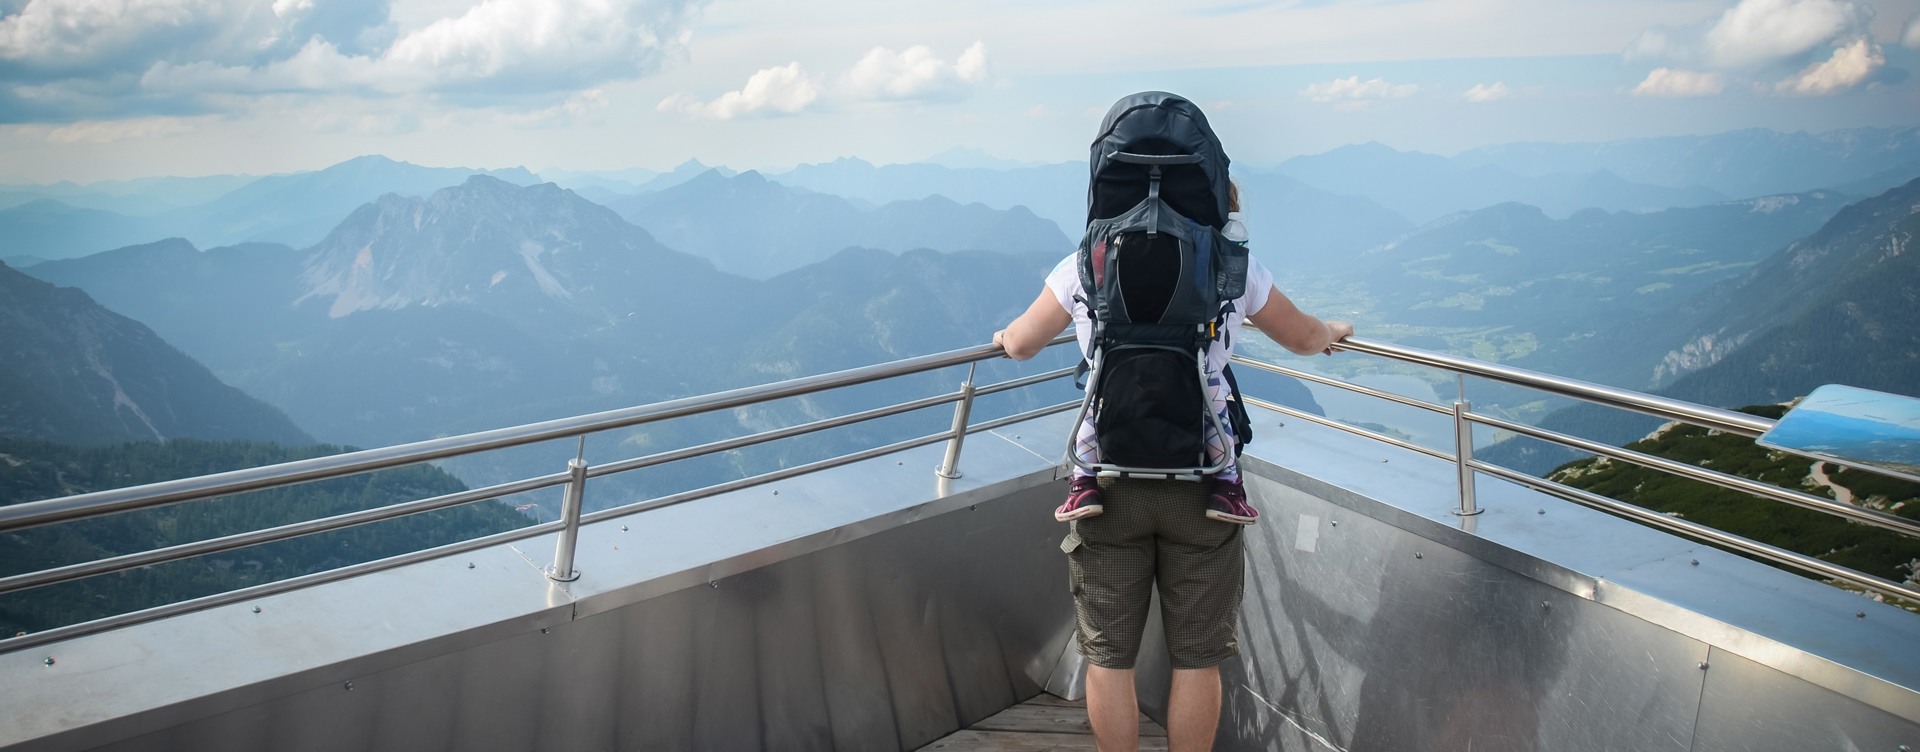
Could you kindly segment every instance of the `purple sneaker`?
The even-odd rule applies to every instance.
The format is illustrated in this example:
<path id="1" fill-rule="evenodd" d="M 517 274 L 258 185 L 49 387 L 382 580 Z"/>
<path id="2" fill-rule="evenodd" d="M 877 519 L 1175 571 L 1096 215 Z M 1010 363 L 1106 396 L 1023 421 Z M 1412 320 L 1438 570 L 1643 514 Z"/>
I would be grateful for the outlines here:
<path id="1" fill-rule="evenodd" d="M 1207 518 L 1236 524 L 1247 525 L 1255 524 L 1259 513 L 1248 503 L 1243 484 L 1239 481 L 1227 482 L 1215 480 L 1205 515 Z"/>
<path id="2" fill-rule="evenodd" d="M 1054 511 L 1054 516 L 1057 521 L 1064 522 L 1101 514 L 1104 510 L 1101 501 L 1100 491 L 1096 477 L 1075 477 L 1070 480 L 1068 499 Z"/>

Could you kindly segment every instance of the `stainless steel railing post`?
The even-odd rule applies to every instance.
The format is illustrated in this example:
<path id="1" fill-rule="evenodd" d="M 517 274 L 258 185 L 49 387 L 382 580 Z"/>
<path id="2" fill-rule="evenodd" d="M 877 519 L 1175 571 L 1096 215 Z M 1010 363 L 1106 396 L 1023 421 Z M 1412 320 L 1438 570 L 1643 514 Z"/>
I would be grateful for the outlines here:
<path id="1" fill-rule="evenodd" d="M 1457 377 L 1458 395 L 1452 406 L 1456 447 L 1455 455 L 1459 490 L 1459 507 L 1454 513 L 1461 516 L 1479 515 L 1483 510 L 1477 507 L 1475 470 L 1472 466 L 1473 458 L 1473 424 L 1467 417 L 1471 410 L 1470 402 L 1466 399 L 1464 387 L 1464 376 Z"/>
<path id="2" fill-rule="evenodd" d="M 578 579 L 579 573 L 573 566 L 576 552 L 588 465 L 583 459 L 585 438 L 581 437 L 580 455 L 570 459 L 567 466 L 570 477 L 564 492 L 561 513 L 563 525 L 558 536 L 554 562 L 547 572 L 548 579 L 561 582 L 570 582 Z"/>
<path id="3" fill-rule="evenodd" d="M 976 364 L 970 364 L 966 381 L 960 386 L 961 398 L 956 407 L 949 441 L 943 462 L 936 470 L 936 475 L 950 480 L 960 478 L 962 474 L 958 468 L 959 458 L 967 431 L 971 407 L 975 396 L 974 375 Z"/>

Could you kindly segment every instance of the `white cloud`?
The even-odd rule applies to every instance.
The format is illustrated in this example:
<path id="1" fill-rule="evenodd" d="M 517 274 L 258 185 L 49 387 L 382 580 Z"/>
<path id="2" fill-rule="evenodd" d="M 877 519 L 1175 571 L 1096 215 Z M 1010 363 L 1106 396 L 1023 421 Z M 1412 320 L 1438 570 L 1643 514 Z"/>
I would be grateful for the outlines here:
<path id="1" fill-rule="evenodd" d="M 1356 75 L 1342 79 L 1336 79 L 1328 82 L 1312 84 L 1301 90 L 1298 95 L 1314 102 L 1332 102 L 1336 109 L 1345 110 L 1365 109 L 1374 102 L 1389 99 L 1404 98 L 1412 95 L 1418 91 L 1418 84 L 1392 84 L 1380 77 L 1362 81 Z"/>
<path id="2" fill-rule="evenodd" d="M 1920 50 L 1920 14 L 1916 14 L 1907 24 L 1901 38 L 1901 44 L 1907 48 Z"/>
<path id="3" fill-rule="evenodd" d="M 1732 68 L 1769 64 L 1803 55 L 1837 38 L 1863 34 L 1874 13 L 1870 7 L 1847 0 L 1744 0 L 1726 12 L 1706 34 L 1704 40 L 1709 59 L 1718 66 Z"/>
<path id="4" fill-rule="evenodd" d="M 1706 96 L 1720 93 L 1724 87 L 1724 81 L 1718 73 L 1679 70 L 1662 67 L 1654 70 L 1633 90 L 1633 94 L 1643 96 L 1682 97 Z"/>
<path id="5" fill-rule="evenodd" d="M 1837 93 L 1854 88 L 1869 80 L 1886 62 L 1880 48 L 1863 37 L 1835 50 L 1829 59 L 1812 64 L 1799 73 L 1776 83 L 1776 91 L 1805 95 L 1824 95 Z"/>
<path id="6" fill-rule="evenodd" d="M 206 108 L 215 94 L 447 93 L 473 101 L 512 101 L 527 94 L 576 91 L 650 74 L 687 44 L 693 15 L 705 0 L 485 0 L 433 6 L 434 13 L 404 31 L 395 28 L 389 1 L 243 0 L 28 0 L 17 14 L 0 18 L 0 57 L 27 82 L 90 93 L 94 109 L 117 110 L 133 102 Z M 118 91 L 99 92 L 101 81 L 120 81 Z M 0 120 L 19 115 L 0 111 Z"/>
<path id="7" fill-rule="evenodd" d="M 1497 81 L 1491 84 L 1477 84 L 1467 91 L 1464 96 L 1467 101 L 1478 103 L 1492 102 L 1510 96 L 1510 89 L 1501 81 Z"/>
<path id="8" fill-rule="evenodd" d="M 1628 45 L 1623 57 L 1629 61 L 1650 61 L 1723 71 L 1749 70 L 1771 66 L 1801 64 L 1809 54 L 1839 40 L 1865 36 L 1874 15 L 1872 7 L 1856 0 L 1741 0 L 1709 24 L 1690 28 L 1655 28 L 1644 31 Z"/>
<path id="9" fill-rule="evenodd" d="M 987 82 L 991 76 L 984 42 L 976 41 L 950 63 L 937 57 L 929 46 L 915 46 L 897 53 L 886 47 L 874 47 L 848 71 L 842 82 L 842 89 L 848 98 L 859 100 L 949 99 L 964 97 L 973 87 Z"/>
<path id="10" fill-rule="evenodd" d="M 279 17 L 285 17 L 294 14 L 311 10 L 313 6 L 313 0 L 274 0 L 272 6 L 273 13 Z"/>
<path id="11" fill-rule="evenodd" d="M 763 69 L 752 75 L 742 89 L 728 92 L 709 102 L 704 102 L 684 94 L 677 94 L 661 101 L 656 109 L 662 111 L 678 111 L 700 116 L 723 120 L 752 115 L 792 114 L 804 110 L 819 98 L 820 90 L 817 78 L 806 73 L 796 61 L 783 66 Z"/>

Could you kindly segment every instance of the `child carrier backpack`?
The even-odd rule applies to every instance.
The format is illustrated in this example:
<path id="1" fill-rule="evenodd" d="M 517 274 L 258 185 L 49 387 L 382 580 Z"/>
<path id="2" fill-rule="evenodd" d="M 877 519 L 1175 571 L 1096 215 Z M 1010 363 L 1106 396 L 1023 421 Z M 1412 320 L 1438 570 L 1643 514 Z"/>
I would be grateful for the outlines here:
<path id="1" fill-rule="evenodd" d="M 1100 460 L 1082 461 L 1069 438 L 1068 461 L 1096 475 L 1194 479 L 1226 469 L 1234 456 L 1208 463 L 1205 431 L 1209 427 L 1244 443 L 1247 431 L 1230 432 L 1208 403 L 1206 354 L 1245 288 L 1247 249 L 1222 237 L 1229 204 L 1228 159 L 1201 111 L 1188 100 L 1162 92 L 1147 92 L 1124 98 L 1109 111 L 1091 148 L 1088 225 L 1076 261 L 1094 331 L 1084 367 L 1087 378 L 1075 434 L 1091 415 Z M 1236 388 L 1228 404 L 1243 415 Z"/>

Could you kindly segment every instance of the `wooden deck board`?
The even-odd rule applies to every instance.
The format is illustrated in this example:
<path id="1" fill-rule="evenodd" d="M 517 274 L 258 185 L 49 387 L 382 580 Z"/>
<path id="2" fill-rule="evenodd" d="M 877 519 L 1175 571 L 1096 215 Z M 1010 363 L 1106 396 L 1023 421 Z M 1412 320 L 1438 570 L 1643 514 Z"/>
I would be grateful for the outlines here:
<path id="1" fill-rule="evenodd" d="M 918 752 L 1090 752 L 1096 749 L 1086 714 L 1084 701 L 1067 701 L 1044 693 L 1036 697 L 983 720 L 971 727 L 942 738 L 922 748 Z M 1140 742 L 1142 750 L 1166 750 L 1166 730 L 1142 714 L 1141 719 Z"/>

